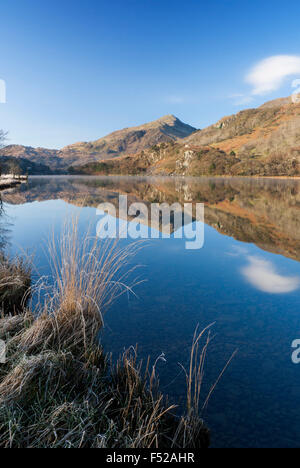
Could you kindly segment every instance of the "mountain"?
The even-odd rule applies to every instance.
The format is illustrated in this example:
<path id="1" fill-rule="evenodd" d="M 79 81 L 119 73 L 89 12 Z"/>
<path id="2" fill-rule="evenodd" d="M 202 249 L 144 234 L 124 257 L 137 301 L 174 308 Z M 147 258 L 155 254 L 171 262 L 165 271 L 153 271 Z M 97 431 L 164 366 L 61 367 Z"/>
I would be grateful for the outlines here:
<path id="1" fill-rule="evenodd" d="M 118 174 L 144 173 L 174 175 L 224 175 L 291 176 L 300 175 L 300 102 L 294 102 L 290 97 L 268 102 L 259 108 L 245 110 L 231 116 L 223 118 L 215 124 L 193 133 L 185 138 L 175 142 L 159 144 L 136 155 L 86 165 L 76 170 L 86 174 L 98 173 L 103 174 L 113 173 Z"/>
<path id="2" fill-rule="evenodd" d="M 100 159 L 110 159 L 125 154 L 134 154 L 163 142 L 170 142 L 187 137 L 197 130 L 195 128 L 183 123 L 179 119 L 172 115 L 167 115 L 155 121 L 136 127 L 128 128 L 114 132 L 93 142 L 87 143 L 79 143 L 68 146 L 62 149 L 63 158 L 81 158 L 92 159 L 97 162 Z"/>
<path id="3" fill-rule="evenodd" d="M 92 142 L 86 142 L 78 143 L 67 146 L 61 150 L 51 150 L 43 148 L 34 148 L 16 145 L 11 145 L 4 148 L 0 151 L 0 155 L 27 159 L 33 162 L 49 166 L 52 171 L 65 171 L 71 166 L 75 166 L 117 157 L 130 153 L 134 154 L 163 142 L 173 142 L 191 135 L 197 129 L 182 122 L 173 115 L 167 115 L 155 121 L 136 127 L 128 128 L 114 132 L 104 137 Z"/>
<path id="4" fill-rule="evenodd" d="M 150 123 L 117 131 L 95 141 L 78 143 L 66 147 L 61 150 L 50 150 L 42 148 L 34 148 L 12 145 L 1 150 L 0 155 L 25 159 L 48 167 L 54 172 L 67 172 L 78 174 L 146 174 L 183 175 L 195 176 L 200 175 L 280 176 L 300 176 L 300 100 L 289 97 L 267 102 L 258 108 L 245 110 L 221 119 L 216 123 L 202 130 L 198 130 L 182 122 L 173 115 L 168 115 Z"/>

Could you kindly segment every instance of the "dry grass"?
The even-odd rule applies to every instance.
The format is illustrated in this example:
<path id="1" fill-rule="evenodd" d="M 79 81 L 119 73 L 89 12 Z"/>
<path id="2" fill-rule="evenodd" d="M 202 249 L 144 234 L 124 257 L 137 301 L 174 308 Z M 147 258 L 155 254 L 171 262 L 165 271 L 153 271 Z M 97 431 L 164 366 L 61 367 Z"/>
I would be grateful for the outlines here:
<path id="1" fill-rule="evenodd" d="M 69 309 L 79 304 L 84 308 L 97 309 L 99 315 L 106 308 L 121 294 L 128 290 L 132 291 L 133 284 L 129 288 L 127 281 L 134 268 L 129 267 L 130 260 L 135 254 L 139 247 L 139 243 L 135 243 L 123 248 L 119 247 L 118 240 L 101 241 L 87 233 L 80 235 L 79 231 L 78 220 L 74 218 L 66 223 L 62 234 L 58 241 L 53 236 L 49 246 L 50 258 L 53 274 L 56 279 L 56 297 L 61 308 Z"/>
<path id="2" fill-rule="evenodd" d="M 130 287 L 125 284 L 135 268 L 130 266 L 129 261 L 140 246 L 136 243 L 124 248 L 119 247 L 117 241 L 102 241 L 87 234 L 81 237 L 78 231 L 78 221 L 74 219 L 65 225 L 62 235 L 58 240 L 53 236 L 49 245 L 49 257 L 54 281 L 44 303 L 39 303 L 35 312 L 40 315 L 33 325 L 21 338 L 20 344 L 27 353 L 41 348 L 50 349 L 57 351 L 67 349 L 80 354 L 84 353 L 94 345 L 98 334 L 104 323 L 104 312 L 113 301 L 122 294 L 131 290 L 139 281 L 133 280 Z"/>
<path id="3" fill-rule="evenodd" d="M 0 259 L 0 306 L 1 314 L 16 314 L 23 310 L 25 304 L 24 300 L 26 293 L 30 287 L 31 279 L 31 273 L 30 262 L 24 260 L 19 258 L 18 257 L 12 260 L 1 254 Z"/>
<path id="4" fill-rule="evenodd" d="M 186 380 L 186 399 L 187 409 L 185 414 L 181 417 L 176 431 L 173 438 L 172 445 L 178 447 L 197 448 L 195 441 L 202 440 L 205 444 L 205 433 L 201 424 L 203 414 L 215 389 L 237 352 L 236 350 L 230 358 L 214 383 L 211 387 L 207 395 L 203 399 L 202 390 L 204 379 L 206 358 L 209 346 L 212 340 L 211 333 L 211 329 L 214 324 L 212 324 L 199 332 L 199 327 L 195 329 L 191 348 L 189 365 L 187 369 L 181 366 L 185 374 Z"/>
<path id="5" fill-rule="evenodd" d="M 149 361 L 144 373 L 133 348 L 124 353 L 115 366 L 99 346 L 97 338 L 100 329 L 103 325 L 103 312 L 112 300 L 130 289 L 125 284 L 131 270 L 130 259 L 137 247 L 133 246 L 121 250 L 115 245 L 104 245 L 87 236 L 81 244 L 76 221 L 66 228 L 60 240 L 52 239 L 50 249 L 54 278 L 52 293 L 40 305 L 43 309 L 41 315 L 35 320 L 30 312 L 25 312 L 17 317 L 3 318 L 0 322 L 0 336 L 7 342 L 7 363 L 0 369 L 0 447 L 89 448 L 203 448 L 209 446 L 209 434 L 198 411 L 198 395 L 203 374 L 201 368 L 187 376 L 188 402 L 187 414 L 178 418 L 174 415 L 175 407 L 167 403 L 167 399 L 159 390 L 156 375 L 156 362 L 151 368 Z M 195 366 L 199 340 L 193 342 L 191 361 Z M 192 386 L 196 389 L 192 397 Z"/>

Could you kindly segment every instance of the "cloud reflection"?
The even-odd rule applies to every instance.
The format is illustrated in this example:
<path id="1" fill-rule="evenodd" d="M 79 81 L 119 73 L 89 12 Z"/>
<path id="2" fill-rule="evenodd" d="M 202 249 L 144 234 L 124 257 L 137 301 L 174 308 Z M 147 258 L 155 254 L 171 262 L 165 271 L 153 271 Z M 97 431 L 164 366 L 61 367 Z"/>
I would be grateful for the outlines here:
<path id="1" fill-rule="evenodd" d="M 284 276 L 279 274 L 272 263 L 258 257 L 252 256 L 248 256 L 249 265 L 248 265 L 242 269 L 242 273 L 248 282 L 253 286 L 260 291 L 268 293 L 276 294 L 289 293 L 296 290 L 300 287 L 300 277 L 296 276 Z"/>

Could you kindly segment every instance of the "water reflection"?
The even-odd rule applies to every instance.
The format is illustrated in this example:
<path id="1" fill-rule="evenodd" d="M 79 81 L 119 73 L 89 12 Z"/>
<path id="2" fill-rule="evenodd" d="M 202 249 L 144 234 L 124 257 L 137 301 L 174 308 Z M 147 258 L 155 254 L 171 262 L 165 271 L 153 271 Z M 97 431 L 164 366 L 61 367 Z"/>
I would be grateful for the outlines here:
<path id="1" fill-rule="evenodd" d="M 162 387 L 177 401 L 184 396 L 185 379 L 177 363 L 187 364 L 190 342 L 197 324 L 202 328 L 216 321 L 214 332 L 217 336 L 209 353 L 206 371 L 207 382 L 214 382 L 226 361 L 238 347 L 239 352 L 217 388 L 208 408 L 206 418 L 212 430 L 214 446 L 289 447 L 299 446 L 300 434 L 300 400 L 299 383 L 300 369 L 291 361 L 291 343 L 299 337 L 300 282 L 300 182 L 296 180 L 145 178 L 128 177 L 74 178 L 53 178 L 31 178 L 28 184 L 2 195 L 6 211 L 14 223 L 11 236 L 12 244 L 21 246 L 23 251 L 36 252 L 35 262 L 41 275 L 48 275 L 48 261 L 44 252 L 45 241 L 54 227 L 58 232 L 66 215 L 71 211 L 80 214 L 81 229 L 99 221 L 96 208 L 101 203 L 110 202 L 117 208 L 120 194 L 128 195 L 128 203 L 172 203 L 201 202 L 205 204 L 205 243 L 203 249 L 188 252 L 184 247 L 184 240 L 175 238 L 174 233 L 171 239 L 151 239 L 136 257 L 135 262 L 144 266 L 140 273 L 146 281 L 141 283 L 136 291 L 137 296 L 124 297 L 112 307 L 107 315 L 103 343 L 116 357 L 125 348 L 139 344 L 139 356 L 146 359 L 149 355 L 155 358 L 165 351 L 167 362 L 158 370 Z M 147 222 L 140 228 L 147 230 Z"/>
<path id="2" fill-rule="evenodd" d="M 172 178 L 109 177 L 90 178 L 78 177 L 62 177 L 44 178 L 30 178 L 29 183 L 4 194 L 2 199 L 11 204 L 20 204 L 37 201 L 60 199 L 76 206 L 96 207 L 101 203 L 110 203 L 118 207 L 119 194 L 127 195 L 129 204 L 142 202 L 148 204 L 165 202 L 169 204 L 178 203 L 182 205 L 187 202 L 200 202 L 205 204 L 205 222 L 221 233 L 232 237 L 242 242 L 253 243 L 265 250 L 295 259 L 300 260 L 300 181 L 296 180 L 248 179 L 235 178 L 223 179 Z"/>
<path id="3" fill-rule="evenodd" d="M 7 219 L 5 213 L 2 197 L 1 193 L 0 192 L 0 256 L 2 255 L 9 242 L 9 235 L 10 233 L 9 228 L 9 224 Z"/>

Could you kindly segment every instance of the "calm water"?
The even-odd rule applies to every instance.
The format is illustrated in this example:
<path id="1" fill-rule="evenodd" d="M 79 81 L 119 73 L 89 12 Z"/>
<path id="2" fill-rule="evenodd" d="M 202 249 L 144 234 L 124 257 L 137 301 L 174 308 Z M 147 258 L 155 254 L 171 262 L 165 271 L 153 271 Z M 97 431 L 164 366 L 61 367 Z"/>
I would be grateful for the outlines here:
<path id="1" fill-rule="evenodd" d="M 205 377 L 207 386 L 212 384 L 234 350 L 239 349 L 237 354 L 211 398 L 205 418 L 212 431 L 212 445 L 218 447 L 297 447 L 300 442 L 300 367 L 291 362 L 291 343 L 300 336 L 300 182 L 294 181 L 231 179 L 119 178 L 33 178 L 22 187 L 2 194 L 5 212 L 4 219 L 12 252 L 28 251 L 35 254 L 35 263 L 40 274 L 50 274 L 44 250 L 46 240 L 53 229 L 59 231 L 66 215 L 79 212 L 81 227 L 95 226 L 99 219 L 96 214 L 98 204 L 107 201 L 116 204 L 119 194 L 127 194 L 130 201 L 181 203 L 192 201 L 205 203 L 205 245 L 201 250 L 190 251 L 185 249 L 185 239 L 152 239 L 138 254 L 134 261 L 143 266 L 140 272 L 146 281 L 136 288 L 137 297 L 125 295 L 112 306 L 106 316 L 106 326 L 102 339 L 104 346 L 116 356 L 125 348 L 138 344 L 139 357 L 151 356 L 153 361 L 164 351 L 167 361 L 158 365 L 162 389 L 177 402 L 184 398 L 185 382 L 178 363 L 187 364 L 193 332 L 198 323 L 202 328 L 215 321 L 214 331 L 215 337 L 209 352 Z"/>

